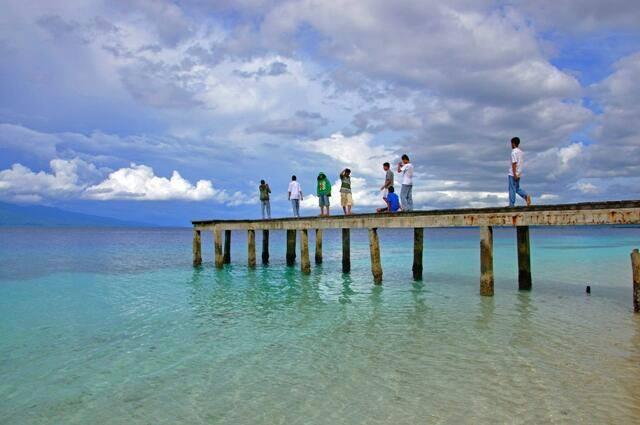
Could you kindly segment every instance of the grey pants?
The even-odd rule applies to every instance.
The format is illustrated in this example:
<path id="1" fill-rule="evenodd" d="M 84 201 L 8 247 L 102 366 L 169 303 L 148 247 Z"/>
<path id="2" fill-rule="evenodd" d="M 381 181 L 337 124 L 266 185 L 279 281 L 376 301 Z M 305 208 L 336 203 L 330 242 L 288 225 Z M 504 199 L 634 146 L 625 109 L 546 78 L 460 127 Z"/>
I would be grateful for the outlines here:
<path id="1" fill-rule="evenodd" d="M 404 185 L 404 183 L 401 187 L 401 191 L 400 198 L 401 204 L 403 211 L 413 211 L 412 189 L 412 185 Z"/>
<path id="2" fill-rule="evenodd" d="M 296 217 L 300 217 L 300 211 L 299 213 L 300 204 L 300 200 L 298 199 L 291 199 L 291 202 L 293 211 L 293 215 Z"/>
<path id="3" fill-rule="evenodd" d="M 263 219 L 267 218 L 271 219 L 271 214 L 270 201 L 268 200 L 261 200 L 261 204 L 262 216 Z"/>

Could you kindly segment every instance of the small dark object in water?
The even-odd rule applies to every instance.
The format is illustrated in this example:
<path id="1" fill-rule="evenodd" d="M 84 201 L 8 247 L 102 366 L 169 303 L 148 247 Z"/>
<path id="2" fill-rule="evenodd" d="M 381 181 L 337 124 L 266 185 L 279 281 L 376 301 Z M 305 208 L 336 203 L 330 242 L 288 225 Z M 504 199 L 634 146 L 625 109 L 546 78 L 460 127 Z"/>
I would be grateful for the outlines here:
<path id="1" fill-rule="evenodd" d="M 591 288 L 588 284 L 586 287 L 586 294 L 590 295 L 591 293 Z"/>

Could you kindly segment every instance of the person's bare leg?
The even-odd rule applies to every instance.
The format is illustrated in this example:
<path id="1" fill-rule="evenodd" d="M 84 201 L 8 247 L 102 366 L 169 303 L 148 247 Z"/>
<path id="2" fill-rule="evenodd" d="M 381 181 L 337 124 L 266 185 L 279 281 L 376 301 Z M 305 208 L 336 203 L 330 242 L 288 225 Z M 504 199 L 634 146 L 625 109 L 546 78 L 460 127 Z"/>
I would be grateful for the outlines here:
<path id="1" fill-rule="evenodd" d="M 526 202 L 527 206 L 530 206 L 532 201 L 532 199 L 530 195 L 527 195 Z"/>
<path id="2" fill-rule="evenodd" d="M 344 215 L 347 215 L 347 207 L 345 206 L 341 207 L 343 208 L 343 211 Z"/>
<path id="3" fill-rule="evenodd" d="M 347 208 L 347 215 L 351 215 L 352 214 L 351 210 L 352 206 L 350 205 L 348 205 Z"/>

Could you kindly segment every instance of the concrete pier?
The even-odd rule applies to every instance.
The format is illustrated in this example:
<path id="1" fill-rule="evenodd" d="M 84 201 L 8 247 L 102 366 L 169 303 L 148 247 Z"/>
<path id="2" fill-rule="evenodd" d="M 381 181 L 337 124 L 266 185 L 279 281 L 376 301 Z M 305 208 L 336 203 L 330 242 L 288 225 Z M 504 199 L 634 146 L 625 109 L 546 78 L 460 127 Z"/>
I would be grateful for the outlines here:
<path id="1" fill-rule="evenodd" d="M 286 253 L 286 262 L 287 266 L 292 266 L 295 264 L 296 254 L 296 230 L 288 229 L 286 234 L 287 238 Z"/>
<path id="2" fill-rule="evenodd" d="M 199 266 L 202 264 L 201 243 L 201 231 L 199 230 L 194 230 L 193 245 L 193 265 L 195 266 Z"/>
<path id="3" fill-rule="evenodd" d="M 222 229 L 215 227 L 213 231 L 214 235 L 214 259 L 216 268 L 222 268 L 224 263 L 222 247 Z"/>
<path id="4" fill-rule="evenodd" d="M 532 286 L 530 251 L 529 228 L 528 226 L 519 226 L 516 228 L 517 238 L 518 266 L 518 274 L 519 290 L 531 290 Z"/>
<path id="5" fill-rule="evenodd" d="M 370 249 L 371 267 L 373 278 L 374 284 L 382 284 L 383 274 L 381 263 L 379 243 L 377 228 L 373 228 L 369 230 L 369 243 Z"/>
<path id="6" fill-rule="evenodd" d="M 193 265 L 202 265 L 201 250 L 201 231 L 214 231 L 214 260 L 216 267 L 220 268 L 230 256 L 231 231 L 238 230 L 249 231 L 249 257 L 251 257 L 252 236 L 255 253 L 255 230 L 263 230 L 263 263 L 267 263 L 269 258 L 269 231 L 287 230 L 286 264 L 292 266 L 296 259 L 296 232 L 301 230 L 301 270 L 306 273 L 310 272 L 308 245 L 308 229 L 316 230 L 315 263 L 320 264 L 323 260 L 323 232 L 330 229 L 340 229 L 342 236 L 342 272 L 349 273 L 351 269 L 350 246 L 350 229 L 368 229 L 373 282 L 382 283 L 382 271 L 378 229 L 389 228 L 414 228 L 412 273 L 415 279 L 422 279 L 423 271 L 424 228 L 451 227 L 475 227 L 480 229 L 480 295 L 492 296 L 494 291 L 493 248 L 493 227 L 515 227 L 517 238 L 518 274 L 518 289 L 530 290 L 532 286 L 530 239 L 529 229 L 533 226 L 581 226 L 640 225 L 640 200 L 557 205 L 539 205 L 526 207 L 437 210 L 404 212 L 396 214 L 356 214 L 344 216 L 333 216 L 289 218 L 262 220 L 193 220 Z M 635 250 L 632 254 L 632 264 L 634 280 L 634 309 L 640 310 L 640 255 Z M 223 252 L 222 231 L 226 232 Z"/>
<path id="7" fill-rule="evenodd" d="M 225 230 L 224 248 L 223 259 L 223 263 L 226 264 L 230 264 L 231 262 L 231 230 Z"/>
<path id="8" fill-rule="evenodd" d="M 311 272 L 311 268 L 309 255 L 308 236 L 308 229 L 304 229 L 300 231 L 301 253 L 301 270 L 304 274 L 308 274 Z"/>
<path id="9" fill-rule="evenodd" d="M 481 272 L 480 281 L 480 295 L 485 296 L 493 296 L 494 294 L 493 254 L 493 228 L 490 226 L 480 226 L 480 274 Z"/>
<path id="10" fill-rule="evenodd" d="M 318 264 L 322 264 L 323 260 L 322 246 L 323 240 L 323 230 L 321 229 L 316 229 L 315 232 L 315 263 Z"/>
<path id="11" fill-rule="evenodd" d="M 424 228 L 414 228 L 414 239 L 413 262 L 412 271 L 414 280 L 422 280 L 423 274 L 423 257 L 424 235 Z"/>
<path id="12" fill-rule="evenodd" d="M 343 228 L 342 231 L 342 273 L 350 273 L 351 269 L 350 250 L 350 228 Z"/>
<path id="13" fill-rule="evenodd" d="M 262 233 L 262 252 L 261 254 L 262 264 L 268 264 L 269 262 L 269 230 L 263 230 Z"/>
<path id="14" fill-rule="evenodd" d="M 248 266 L 253 269 L 256 265 L 256 258 L 255 235 L 255 230 L 249 228 L 248 233 L 248 252 L 247 250 Z"/>

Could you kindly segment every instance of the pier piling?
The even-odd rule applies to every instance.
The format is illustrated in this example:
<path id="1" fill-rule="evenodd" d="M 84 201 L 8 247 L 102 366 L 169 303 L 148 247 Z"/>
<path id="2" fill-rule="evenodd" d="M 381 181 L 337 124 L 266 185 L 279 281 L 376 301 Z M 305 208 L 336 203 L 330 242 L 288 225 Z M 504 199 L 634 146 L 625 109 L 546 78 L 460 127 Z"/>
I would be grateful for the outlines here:
<path id="1" fill-rule="evenodd" d="M 631 254 L 632 269 L 633 279 L 633 304 L 634 312 L 640 313 L 640 253 L 638 249 L 634 249 Z"/>
<path id="2" fill-rule="evenodd" d="M 287 233 L 286 262 L 287 266 L 292 266 L 295 264 L 296 252 L 296 230 L 288 229 L 286 235 Z"/>
<path id="3" fill-rule="evenodd" d="M 213 231 L 214 235 L 214 246 L 215 268 L 222 268 L 223 266 L 222 238 L 221 229 L 216 226 Z"/>
<path id="4" fill-rule="evenodd" d="M 480 266 L 481 270 L 480 285 L 480 296 L 493 296 L 494 294 L 493 254 L 493 230 L 492 226 L 480 226 Z"/>
<path id="5" fill-rule="evenodd" d="M 262 252 L 261 256 L 263 265 L 264 264 L 268 264 L 269 262 L 269 230 L 263 230 L 262 233 Z"/>
<path id="6" fill-rule="evenodd" d="M 519 290 L 531 290 L 532 286 L 531 266 L 530 255 L 530 247 L 529 226 L 519 226 L 516 228 L 517 236 L 518 266 L 518 274 Z"/>
<path id="7" fill-rule="evenodd" d="M 350 229 L 346 228 L 342 228 L 342 273 L 350 273 L 351 268 L 350 255 Z"/>
<path id="8" fill-rule="evenodd" d="M 323 260 L 322 246 L 323 240 L 323 233 L 322 229 L 316 229 L 315 232 L 315 263 L 318 264 L 322 264 Z"/>
<path id="9" fill-rule="evenodd" d="M 231 256 L 230 252 L 231 248 L 231 230 L 225 230 L 224 248 L 223 261 L 224 264 L 230 264 L 231 262 Z"/>
<path id="10" fill-rule="evenodd" d="M 255 230 L 249 228 L 248 233 L 248 266 L 253 269 L 256 265 L 256 258 L 255 235 Z"/>
<path id="11" fill-rule="evenodd" d="M 199 230 L 194 230 L 193 241 L 193 266 L 199 266 L 202 264 L 201 247 L 201 231 Z"/>
<path id="12" fill-rule="evenodd" d="M 308 229 L 304 229 L 300 231 L 301 247 L 301 272 L 308 275 L 311 271 L 309 254 L 308 237 Z"/>
<path id="13" fill-rule="evenodd" d="M 383 272 L 381 264 L 379 242 L 377 228 L 370 228 L 369 231 L 369 243 L 370 247 L 371 267 L 372 272 L 375 285 L 376 284 L 381 284 L 383 277 Z"/>
<path id="14" fill-rule="evenodd" d="M 423 262 L 424 228 L 414 228 L 414 254 L 412 271 L 413 273 L 413 278 L 416 280 L 422 280 L 423 276 Z"/>

